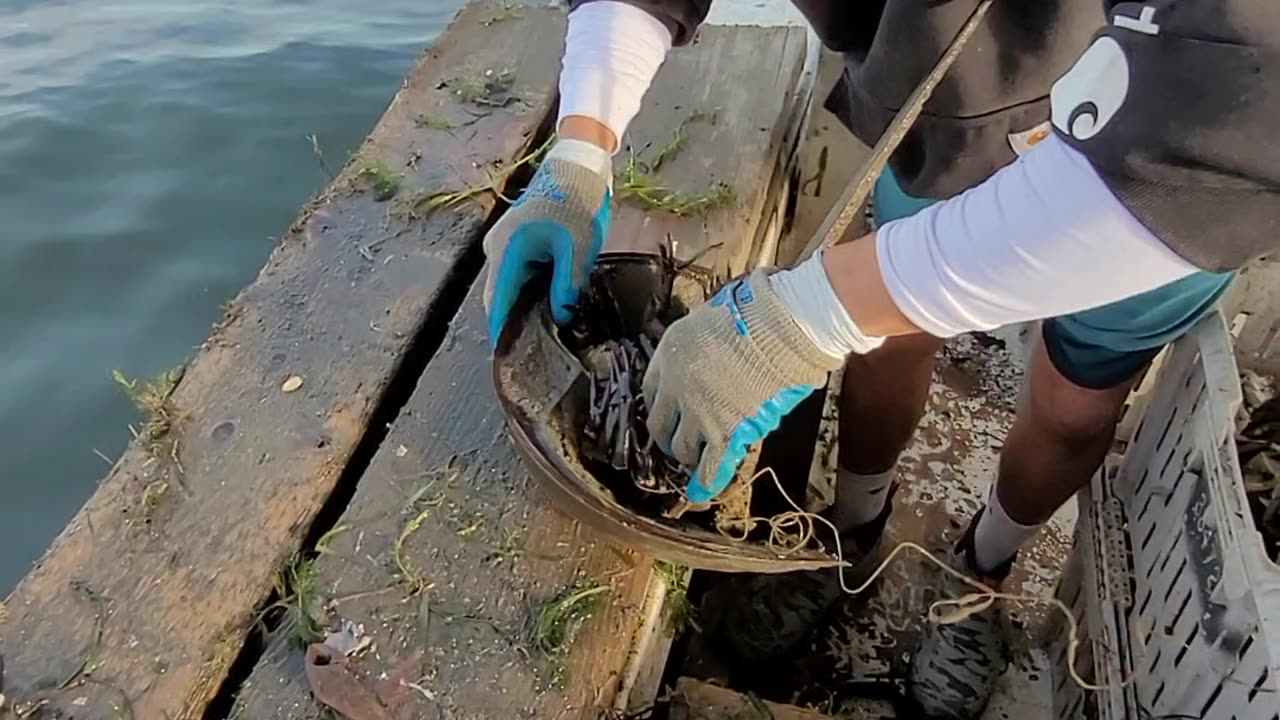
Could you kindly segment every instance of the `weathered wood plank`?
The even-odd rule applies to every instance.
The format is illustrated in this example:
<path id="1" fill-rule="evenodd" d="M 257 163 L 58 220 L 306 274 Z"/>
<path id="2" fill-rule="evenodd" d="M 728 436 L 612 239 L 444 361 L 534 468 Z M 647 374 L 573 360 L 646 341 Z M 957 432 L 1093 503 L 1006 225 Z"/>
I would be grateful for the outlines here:
<path id="1" fill-rule="evenodd" d="M 753 254 L 752 244 L 763 218 L 769 180 L 776 165 L 785 125 L 778 118 L 790 109 L 790 95 L 803 63 L 806 39 L 802 27 L 778 27 L 704 26 L 695 45 L 672 52 L 645 99 L 645 108 L 628 129 L 617 163 L 621 169 L 633 152 L 640 161 L 650 161 L 672 142 L 674 131 L 684 123 L 684 147 L 652 175 L 660 185 L 691 196 L 706 192 L 718 182 L 727 185 L 734 197 L 729 204 L 702 217 L 681 218 L 660 210 L 617 217 L 611 229 L 609 248 L 651 250 L 669 234 L 677 244 L 677 256 L 690 260 L 718 243 L 726 243 L 717 253 L 703 256 L 699 263 L 727 277 L 745 271 Z M 635 200 L 622 199 L 623 206 L 635 205 Z"/>
<path id="2" fill-rule="evenodd" d="M 599 546 L 543 503 L 505 437 L 504 420 L 492 388 L 488 340 L 478 283 L 412 398 L 371 465 L 340 525 L 350 527 L 328 543 L 333 552 L 318 559 L 324 597 L 330 600 L 331 617 L 362 624 L 375 641 L 373 650 L 351 661 L 356 671 L 397 718 L 595 717 L 590 709 L 609 697 L 627 655 L 649 569 L 645 560 Z M 243 688 L 234 718 L 312 717 L 317 711 L 297 670 L 297 651 L 277 645 Z M 570 587 L 597 589 L 598 611 L 566 659 L 544 657 L 531 636 L 539 606 Z"/>
<path id="3" fill-rule="evenodd" d="M 813 710 L 756 699 L 727 688 L 709 684 L 689 677 L 681 677 L 677 683 L 673 697 L 669 716 L 671 720 L 831 720 L 830 716 Z"/>
<path id="4" fill-rule="evenodd" d="M 799 175 L 794 215 L 791 226 L 779 243 L 778 265 L 789 265 L 794 263 L 805 246 L 821 226 L 834 205 L 859 170 L 870 149 L 858 140 L 823 104 L 838 80 L 844 68 L 842 55 L 824 49 L 815 89 L 815 102 L 810 123 L 800 148 Z M 861 222 L 849 231 L 856 236 L 867 230 Z"/>
<path id="5" fill-rule="evenodd" d="M 506 438 L 502 415 L 492 389 L 490 357 L 478 287 L 474 289 L 365 475 L 326 552 L 316 562 L 329 621 L 345 620 L 365 627 L 375 648 L 352 659 L 351 668 L 397 718 L 543 718 L 596 720 L 615 700 L 632 655 L 634 634 L 641 628 L 652 571 L 650 560 L 600 544 L 568 518 L 554 511 L 527 475 Z M 745 256 L 761 208 L 744 205 L 690 218 L 667 217 L 623 200 L 617 206 L 614 225 L 639 247 L 654 248 L 669 231 L 678 238 L 725 241 L 724 251 L 706 257 Z M 319 718 L 320 714 L 300 672 L 300 653 L 282 640 L 274 644 L 241 691 L 234 718 Z M 715 144 L 691 135 L 687 151 L 671 163 L 672 175 L 693 186 L 710 183 L 724 165 L 703 160 L 729 147 L 756 147 L 755 169 L 770 165 L 767 143 L 752 145 L 782 123 L 780 101 L 773 115 L 723 113 L 714 127 Z M 671 81 L 671 76 L 654 88 L 638 123 L 667 139 L 692 106 L 737 107 L 741 90 L 731 82 Z M 565 656 L 547 658 L 529 633 L 540 605 L 572 588 L 598 591 L 599 606 Z M 775 38 L 774 31 L 711 28 L 696 47 L 676 52 L 704 58 L 685 66 L 726 68 L 722 44 L 738 53 L 750 39 Z M 792 52 L 783 41 L 754 45 L 753 67 L 775 73 Z M 742 197 L 750 197 L 756 179 L 738 178 Z"/>
<path id="6" fill-rule="evenodd" d="M 522 10 L 518 23 L 497 4 L 469 6 L 413 72 L 360 153 L 400 179 L 398 197 L 377 203 L 369 187 L 374 178 L 354 163 L 302 214 L 255 281 L 232 304 L 165 407 L 174 426 L 151 450 L 138 441 L 126 451 L 95 494 L 7 601 L 8 617 L 0 627 L 8 702 L 30 702 L 42 697 L 76 717 L 118 717 L 116 708 L 131 704 L 134 718 L 198 718 L 226 675 L 284 560 L 296 549 L 349 462 L 393 376 L 430 314 L 455 305 L 477 267 L 479 234 L 496 201 L 490 194 L 415 222 L 396 210 L 410 193 L 471 186 L 486 181 L 486 168 L 520 157 L 552 106 L 563 19 L 554 9 Z M 510 105 L 480 105 L 458 96 L 456 87 L 513 68 Z M 281 386 L 291 376 L 301 377 L 301 388 L 287 393 Z"/>

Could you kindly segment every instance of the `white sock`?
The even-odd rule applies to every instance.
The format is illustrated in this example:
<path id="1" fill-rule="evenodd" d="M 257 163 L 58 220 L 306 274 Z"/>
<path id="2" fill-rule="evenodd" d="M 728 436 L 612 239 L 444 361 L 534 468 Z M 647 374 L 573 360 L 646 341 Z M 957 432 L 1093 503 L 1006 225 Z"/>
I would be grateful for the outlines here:
<path id="1" fill-rule="evenodd" d="M 1013 557 L 1022 545 L 1039 531 L 1042 524 L 1026 525 L 1017 522 L 1009 517 L 999 500 L 995 484 L 993 484 L 985 511 L 981 512 L 974 535 L 975 559 L 979 570 L 989 571 Z"/>
<path id="2" fill-rule="evenodd" d="M 883 510 L 896 469 L 874 474 L 861 474 L 839 468 L 837 472 L 837 484 L 833 514 L 834 523 L 840 531 L 844 531 L 874 520 Z"/>

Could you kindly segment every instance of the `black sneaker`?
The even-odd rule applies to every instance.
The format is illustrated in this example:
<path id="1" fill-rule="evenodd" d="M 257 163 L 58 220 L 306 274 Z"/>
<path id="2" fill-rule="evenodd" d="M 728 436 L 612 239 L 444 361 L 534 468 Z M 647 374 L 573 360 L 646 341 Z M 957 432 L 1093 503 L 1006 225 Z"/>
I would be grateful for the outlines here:
<path id="1" fill-rule="evenodd" d="M 1004 643 L 998 602 L 953 624 L 926 624 L 921 641 L 911 661 L 907 698 L 915 711 L 912 716 L 941 720 L 971 720 L 978 717 L 985 707 L 996 684 L 1008 665 L 1008 653 Z M 952 567 L 997 590 L 1010 573 L 1014 560 L 1010 559 L 991 572 L 979 572 L 974 561 L 974 533 L 983 508 L 974 518 L 964 536 L 948 557 Z M 943 572 L 940 588 L 943 597 L 958 598 L 973 592 L 974 588 Z"/>
<path id="2" fill-rule="evenodd" d="M 734 594 L 725 603 L 720 635 L 738 662 L 777 658 L 798 647 L 827 616 L 844 594 L 839 579 L 840 567 L 822 570 L 762 575 L 745 575 L 726 585 L 725 590 Z M 845 558 L 851 565 L 843 569 L 845 585 L 852 589 L 864 584 L 880 561 L 880 540 L 891 513 L 897 487 L 896 483 L 889 488 L 884 508 L 875 519 L 841 534 L 841 545 Z"/>

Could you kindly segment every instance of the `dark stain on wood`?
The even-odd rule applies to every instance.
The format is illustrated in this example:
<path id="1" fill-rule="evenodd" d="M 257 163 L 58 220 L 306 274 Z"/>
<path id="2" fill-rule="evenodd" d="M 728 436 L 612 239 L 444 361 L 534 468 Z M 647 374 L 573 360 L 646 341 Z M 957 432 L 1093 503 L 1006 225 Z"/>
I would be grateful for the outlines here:
<path id="1" fill-rule="evenodd" d="M 834 720 L 831 716 L 809 709 L 762 700 L 754 696 L 746 695 L 688 677 L 682 677 L 677 682 L 670 705 L 668 720 Z"/>

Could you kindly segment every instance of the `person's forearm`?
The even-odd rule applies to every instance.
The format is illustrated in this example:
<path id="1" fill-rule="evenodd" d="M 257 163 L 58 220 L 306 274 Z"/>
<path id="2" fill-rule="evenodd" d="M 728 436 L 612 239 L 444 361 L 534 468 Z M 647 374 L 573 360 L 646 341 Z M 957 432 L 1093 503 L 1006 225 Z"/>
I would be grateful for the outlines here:
<path id="1" fill-rule="evenodd" d="M 803 295 L 803 301 L 789 303 L 799 323 L 827 352 L 862 352 L 855 344 L 841 343 L 830 329 L 848 321 L 864 339 L 924 332 L 943 337 L 1059 315 L 1106 304 L 1164 285 L 1197 270 L 1161 243 L 1116 200 L 1083 157 L 1059 141 L 1052 138 L 982 184 L 953 199 L 936 204 L 911 217 L 888 223 L 875 234 L 829 249 L 808 262 L 821 263 L 831 287 L 828 293 L 815 293 L 811 274 L 803 284 L 791 279 L 800 269 L 779 273 L 774 285 L 798 287 L 784 298 Z M 813 301 L 814 297 L 835 297 L 834 302 Z"/>
<path id="2" fill-rule="evenodd" d="M 672 44 L 671 33 L 661 21 L 635 6 L 610 0 L 581 5 L 570 14 L 560 81 L 560 101 L 558 131 L 561 137 L 588 141 L 614 153 L 618 150 L 622 135 L 638 111 L 643 97 Z"/>

